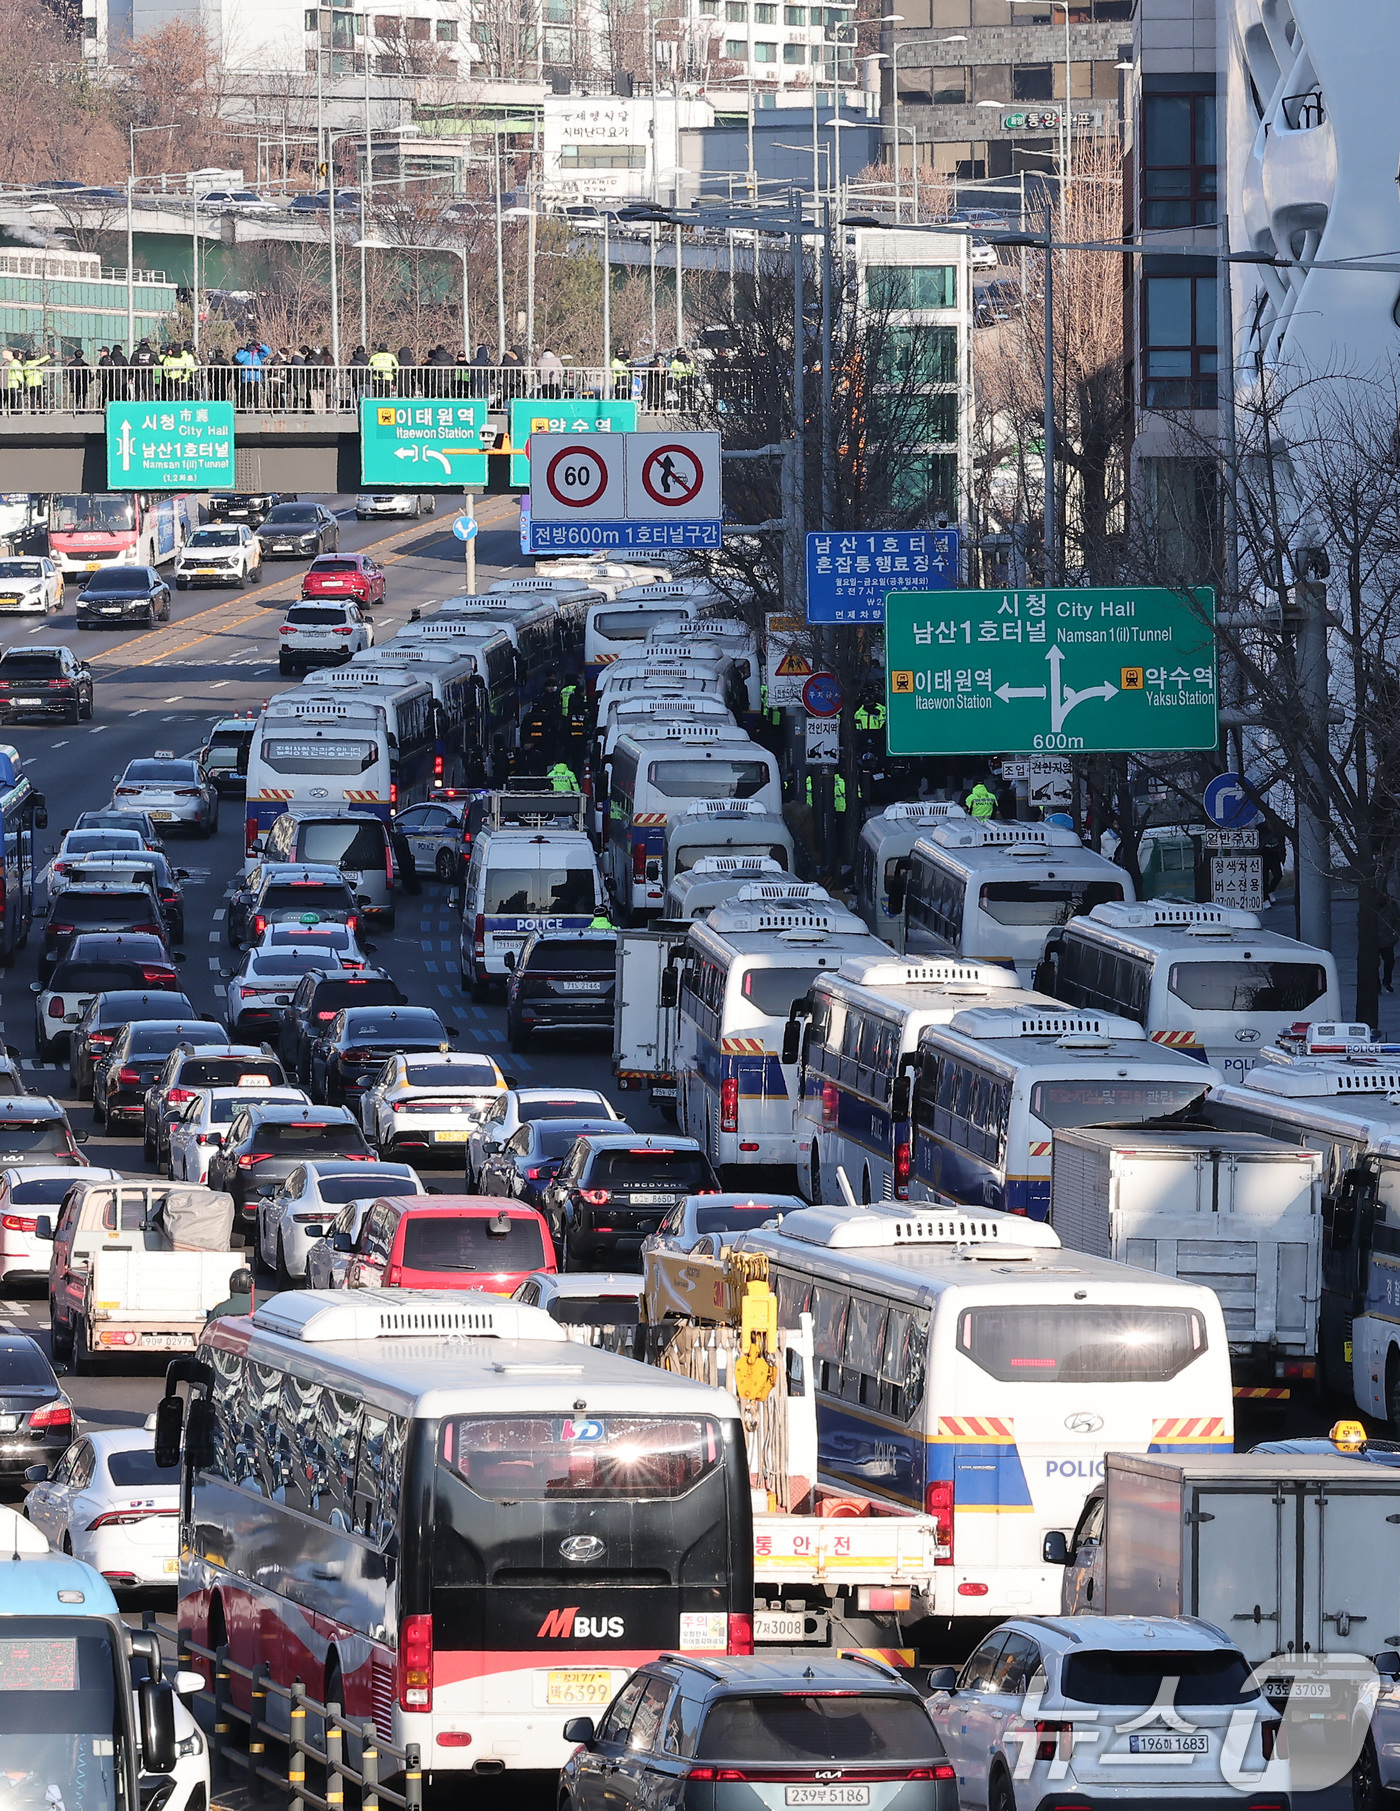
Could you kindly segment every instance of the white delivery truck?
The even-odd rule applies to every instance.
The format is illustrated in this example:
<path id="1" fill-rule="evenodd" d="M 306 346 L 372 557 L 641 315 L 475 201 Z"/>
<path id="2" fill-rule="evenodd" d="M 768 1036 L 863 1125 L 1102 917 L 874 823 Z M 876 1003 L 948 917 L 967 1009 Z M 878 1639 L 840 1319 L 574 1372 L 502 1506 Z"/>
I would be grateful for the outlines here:
<path id="1" fill-rule="evenodd" d="M 675 1118 L 677 1091 L 674 1060 L 677 1033 L 680 965 L 688 944 L 689 921 L 658 920 L 645 929 L 629 929 L 618 932 L 615 1004 L 613 1071 L 622 1090 L 648 1089 L 650 1101 L 670 1120 Z"/>
<path id="2" fill-rule="evenodd" d="M 1251 1133 L 1210 1130 L 1151 1130 L 1075 1128 L 1053 1131 L 1050 1218 L 1064 1246 L 1213 1288 L 1222 1303 L 1237 1397 L 1283 1401 L 1301 1387 L 1310 1390 L 1317 1375 L 1324 1158 L 1320 1152 Z"/>
<path id="3" fill-rule="evenodd" d="M 1061 1614 L 1201 1617 L 1225 1630 L 1253 1665 L 1279 1655 L 1376 1654 L 1400 1642 L 1400 1469 L 1355 1458 L 1265 1453 L 1174 1456 L 1107 1453 L 1102 1483 L 1091 1493 L 1073 1531 L 1049 1531 L 1044 1537 L 1044 1561 L 1065 1566 Z"/>

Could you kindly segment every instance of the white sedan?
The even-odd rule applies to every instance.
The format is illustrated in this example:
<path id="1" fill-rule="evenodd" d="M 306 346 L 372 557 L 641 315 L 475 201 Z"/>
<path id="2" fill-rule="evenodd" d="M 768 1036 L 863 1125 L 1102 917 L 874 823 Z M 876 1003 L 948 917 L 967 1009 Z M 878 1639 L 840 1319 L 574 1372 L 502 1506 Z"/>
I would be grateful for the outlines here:
<path id="1" fill-rule="evenodd" d="M 239 1107 L 248 1105 L 249 1093 L 246 1088 L 197 1089 L 180 1117 L 170 1127 L 167 1173 L 171 1179 L 204 1184 L 207 1180 L 209 1165 Z M 292 1087 L 270 1087 L 258 1091 L 258 1101 L 285 1101 L 310 1105 L 309 1098 L 302 1090 Z"/>
<path id="2" fill-rule="evenodd" d="M 361 493 L 356 499 L 356 516 L 360 521 L 377 517 L 401 517 L 416 518 L 425 513 L 430 514 L 436 510 L 436 497 L 430 494 L 406 493 Z"/>
<path id="3" fill-rule="evenodd" d="M 427 1192 L 414 1171 L 405 1163 L 348 1164 L 339 1159 L 330 1158 L 297 1166 L 273 1194 L 259 1198 L 257 1209 L 257 1247 L 264 1267 L 275 1272 L 279 1288 L 289 1288 L 306 1276 L 308 1250 L 325 1235 L 329 1224 L 347 1202 L 364 1198 L 372 1200 L 382 1196 L 418 1195 Z"/>
<path id="4" fill-rule="evenodd" d="M 527 1087 L 510 1089 L 496 1099 L 472 1129 L 465 1154 L 465 1186 L 468 1193 L 475 1192 L 481 1166 L 487 1158 L 497 1152 L 522 1124 L 538 1119 L 561 1118 L 616 1119 L 620 1117 L 605 1095 L 595 1089 Z"/>
<path id="5" fill-rule="evenodd" d="M 388 1060 L 366 1088 L 359 1106 L 365 1135 L 384 1157 L 413 1155 L 429 1160 L 435 1156 L 458 1163 L 470 1133 L 507 1087 L 505 1077 L 490 1056 L 477 1053 L 446 1053 L 430 1055 L 398 1055 Z"/>
<path id="6" fill-rule="evenodd" d="M 46 615 L 62 610 L 64 598 L 63 574 L 54 562 L 45 557 L 12 557 L 0 559 L 0 610 Z"/>
<path id="7" fill-rule="evenodd" d="M 292 942 L 280 940 L 247 950 L 235 971 L 220 971 L 227 975 L 227 1021 L 235 1038 L 274 1036 L 302 977 L 312 971 L 335 970 L 347 965 L 319 944 L 308 947 L 303 939 Z M 280 927 L 300 931 L 305 927 Z"/>
<path id="8" fill-rule="evenodd" d="M 136 1427 L 89 1432 L 71 1445 L 49 1479 L 35 1483 L 25 1499 L 25 1515 L 48 1537 L 51 1546 L 91 1565 L 116 1587 L 175 1587 L 178 1576 L 180 1469 L 156 1466 L 152 1431 Z"/>
<path id="9" fill-rule="evenodd" d="M 268 924 L 263 935 L 257 942 L 246 945 L 248 952 L 258 954 L 290 950 L 314 953 L 321 958 L 319 965 L 327 970 L 364 968 L 369 965 L 374 946 L 360 945 L 355 931 L 346 925 L 332 921 L 321 921 L 311 925 L 295 924 L 274 921 Z"/>

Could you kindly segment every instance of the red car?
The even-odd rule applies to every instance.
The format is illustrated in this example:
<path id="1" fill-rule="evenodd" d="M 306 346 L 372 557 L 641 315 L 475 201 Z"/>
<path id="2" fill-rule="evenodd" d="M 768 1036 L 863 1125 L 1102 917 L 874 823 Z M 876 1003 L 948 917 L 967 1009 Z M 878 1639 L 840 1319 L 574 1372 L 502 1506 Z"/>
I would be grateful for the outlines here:
<path id="1" fill-rule="evenodd" d="M 378 1198 L 365 1216 L 346 1273 L 347 1287 L 402 1287 L 412 1289 L 469 1289 L 509 1297 L 533 1271 L 555 1272 L 555 1251 L 546 1219 L 533 1208 L 492 1196 L 437 1196 L 428 1204 L 419 1196 Z"/>
<path id="2" fill-rule="evenodd" d="M 303 575 L 301 597 L 352 598 L 365 605 L 381 602 L 385 597 L 386 581 L 384 569 L 364 553 L 322 555 L 318 557 Z"/>

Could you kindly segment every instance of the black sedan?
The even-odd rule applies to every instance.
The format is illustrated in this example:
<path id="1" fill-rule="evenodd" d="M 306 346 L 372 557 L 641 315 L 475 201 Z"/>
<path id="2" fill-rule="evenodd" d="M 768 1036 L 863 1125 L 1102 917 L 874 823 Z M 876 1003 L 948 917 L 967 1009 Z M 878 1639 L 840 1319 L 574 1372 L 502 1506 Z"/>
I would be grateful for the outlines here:
<path id="1" fill-rule="evenodd" d="M 20 1480 L 30 1468 L 40 1465 L 52 1471 L 73 1439 L 73 1412 L 69 1400 L 63 1393 L 48 1358 L 32 1337 L 17 1333 L 0 1334 L 0 1478 Z"/>
<path id="2" fill-rule="evenodd" d="M 69 1071 L 70 1091 L 80 1097 L 91 1094 L 96 1066 L 104 1060 L 115 1040 L 128 1025 L 144 1022 L 198 1019 L 199 1013 L 184 993 L 161 990 L 142 991 L 118 986 L 94 995 L 85 1006 L 70 1039 Z"/>
<path id="3" fill-rule="evenodd" d="M 580 1135 L 592 1132 L 628 1131 L 626 1124 L 615 1120 L 584 1119 L 576 1120 L 536 1120 L 525 1123 L 482 1165 L 475 1193 L 508 1196 L 543 1211 L 545 1190 Z"/>
<path id="4" fill-rule="evenodd" d="M 327 1158 L 378 1164 L 378 1159 L 347 1108 L 304 1106 L 288 1101 L 259 1102 L 254 1092 L 246 1106 L 239 1106 L 208 1168 L 208 1187 L 232 1194 L 239 1215 L 238 1226 L 245 1233 L 255 1233 L 259 1197 L 274 1193 L 298 1165 Z"/>
<path id="5" fill-rule="evenodd" d="M 152 627 L 159 621 L 169 621 L 171 612 L 171 588 L 155 568 L 142 566 L 109 568 L 95 573 L 77 597 L 75 609 L 76 626 L 80 628 L 140 625 Z"/>
<path id="6" fill-rule="evenodd" d="M 212 493 L 204 506 L 211 521 L 241 521 L 256 529 L 273 508 L 298 500 L 295 493 Z"/>
<path id="7" fill-rule="evenodd" d="M 105 1121 L 111 1135 L 126 1129 L 135 1130 L 143 1124 L 146 1093 L 154 1084 L 170 1053 L 180 1044 L 224 1045 L 229 1041 L 224 1027 L 215 1021 L 194 1018 L 127 1023 L 119 1032 L 105 1055 L 94 1066 L 92 1082 L 92 1106 L 94 1122 Z"/>
<path id="8" fill-rule="evenodd" d="M 449 1040 L 457 1035 L 456 1028 L 445 1026 L 434 1009 L 410 1006 L 397 1008 L 359 1007 L 344 1009 L 312 1040 L 309 1055 L 310 1086 L 313 1098 L 338 1106 L 358 1099 L 370 1079 L 380 1071 L 387 1060 L 397 1054 L 443 1052 L 451 1048 Z"/>
<path id="9" fill-rule="evenodd" d="M 258 530 L 265 558 L 292 558 L 308 555 L 314 556 L 337 551 L 339 546 L 339 524 L 333 512 L 323 505 L 309 502 L 279 503 L 267 515 Z"/>

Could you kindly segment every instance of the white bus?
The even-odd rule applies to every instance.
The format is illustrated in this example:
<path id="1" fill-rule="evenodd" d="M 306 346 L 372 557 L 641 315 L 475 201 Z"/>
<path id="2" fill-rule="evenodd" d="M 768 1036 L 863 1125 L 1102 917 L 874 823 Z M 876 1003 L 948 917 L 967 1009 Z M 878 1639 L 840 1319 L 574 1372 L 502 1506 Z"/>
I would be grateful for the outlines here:
<path id="1" fill-rule="evenodd" d="M 1033 994 L 1028 1003 L 969 1007 L 941 1026 L 926 1027 L 919 1040 L 912 1101 L 911 1198 L 992 1207 L 1044 1221 L 1049 1215 L 1052 1132 L 1063 1127 L 1168 1126 L 1199 1113 L 1208 1089 L 1222 1080 L 1217 1071 L 1176 1051 L 1151 1045 L 1139 1024 L 1125 1018 L 1066 1009 Z"/>
<path id="2" fill-rule="evenodd" d="M 714 907 L 736 896 L 743 887 L 755 883 L 779 884 L 786 871 L 784 866 L 770 857 L 761 855 L 730 856 L 704 856 L 686 870 L 674 875 L 666 891 L 661 918 L 667 921 L 684 921 L 706 917 Z"/>
<path id="3" fill-rule="evenodd" d="M 733 1396 L 571 1341 L 544 1310 L 467 1293 L 373 1290 L 284 1293 L 261 1302 L 253 1316 L 215 1319 L 195 1356 L 171 1366 L 161 1417 L 168 1437 L 177 1383 L 191 1389 L 185 1413 L 180 1625 L 245 1668 L 265 1662 L 276 1685 L 302 1680 L 313 1698 L 342 1702 L 347 1717 L 372 1723 L 383 1741 L 419 1744 L 427 1777 L 558 1767 L 571 1751 L 561 1732 L 570 1713 L 601 1712 L 636 1666 L 666 1650 L 743 1654 L 752 1651 L 752 1525 L 744 1438 Z"/>
<path id="4" fill-rule="evenodd" d="M 668 823 L 683 814 L 691 801 L 699 799 L 752 800 L 777 817 L 782 813 L 781 782 L 776 758 L 736 727 L 676 723 L 637 726 L 618 738 L 612 754 L 603 866 L 619 909 L 635 919 L 658 914 L 664 895 L 665 836 Z"/>
<path id="5" fill-rule="evenodd" d="M 1050 932 L 1034 983 L 1040 990 L 1070 1004 L 1136 1019 L 1153 1040 L 1191 1053 L 1221 1069 L 1225 1080 L 1240 1081 L 1259 1059 L 1260 1050 L 1301 1019 L 1338 1019 L 1341 1011 L 1336 965 L 1332 954 L 1262 928 L 1255 913 L 1224 907 L 1153 901 L 1136 904 L 1103 904 Z"/>
<path id="6" fill-rule="evenodd" d="M 648 693 L 663 684 L 688 696 L 712 695 L 729 705 L 725 693 L 725 676 L 714 662 L 675 658 L 663 661 L 659 659 L 652 661 L 618 661 L 604 671 L 595 693 L 595 708 L 601 716 L 619 697 Z"/>
<path id="7" fill-rule="evenodd" d="M 683 683 L 662 676 L 641 692 L 619 694 L 597 709 L 595 729 L 584 789 L 590 800 L 593 833 L 600 839 L 605 835 L 609 775 L 613 750 L 618 737 L 631 729 L 649 724 L 694 723 L 723 727 L 734 726 L 734 717 L 718 696 L 691 695 Z"/>
<path id="8" fill-rule="evenodd" d="M 796 1330 L 811 1315 L 820 1486 L 851 1504 L 922 1512 L 937 1519 L 940 1551 L 931 1597 L 910 1605 L 906 1624 L 936 1618 L 944 1630 L 1016 1616 L 1058 1613 L 1063 1570 L 1042 1561 L 1045 1533 L 1072 1530 L 1110 1451 L 1200 1456 L 1233 1450 L 1233 1405 L 1228 1346 L 1220 1306 L 1212 1291 L 1059 1247 L 1052 1229 L 987 1211 L 825 1207 L 788 1214 L 780 1226 L 738 1233 L 731 1242 L 746 1253 L 766 1255 L 782 1328 Z"/>
<path id="9" fill-rule="evenodd" d="M 594 692 L 605 669 L 622 656 L 633 652 L 653 627 L 693 618 L 697 612 L 683 580 L 675 585 L 664 581 L 661 585 L 623 588 L 612 600 L 588 606 L 584 632 L 584 667 L 589 693 Z"/>
<path id="10" fill-rule="evenodd" d="M 847 958 L 834 973 L 818 975 L 806 996 L 792 1007 L 783 1038 L 783 1060 L 796 1064 L 794 1109 L 799 1187 L 814 1204 L 841 1198 L 838 1167 L 860 1202 L 909 1199 L 911 1171 L 910 1071 L 917 1061 L 919 1037 L 925 1026 L 945 1023 L 967 1007 L 984 1002 L 1026 1005 L 1038 997 L 1022 993 L 1009 971 L 991 963 L 961 963 L 951 959 L 921 963 L 867 956 Z"/>
<path id="11" fill-rule="evenodd" d="M 382 703 L 351 693 L 336 697 L 323 692 L 280 694 L 268 702 L 259 718 L 249 746 L 246 787 L 245 848 L 251 858 L 257 841 L 290 803 L 335 805 L 376 816 L 387 822 L 391 814 L 393 753 Z"/>
<path id="12" fill-rule="evenodd" d="M 1032 986 L 1034 970 L 1051 928 L 1102 902 L 1133 898 L 1133 884 L 1125 871 L 1082 845 L 1074 832 L 1049 824 L 954 822 L 934 827 L 917 840 L 910 854 L 907 876 L 895 876 L 887 894 L 889 915 L 903 919 L 902 949 L 914 959 L 949 955 L 1000 962 L 1015 969 L 1024 986 Z"/>
<path id="13" fill-rule="evenodd" d="M 679 1126 L 701 1143 L 730 1186 L 790 1186 L 796 1158 L 793 1112 L 796 1067 L 782 1061 L 783 1032 L 793 1003 L 803 998 L 821 970 L 834 970 L 849 956 L 892 954 L 857 917 L 817 888 L 785 880 L 752 882 L 691 926 L 680 988 L 675 1057 Z"/>
<path id="14" fill-rule="evenodd" d="M 904 886 L 913 849 L 926 830 L 951 818 L 963 820 L 968 816 L 960 804 L 931 801 L 892 804 L 865 820 L 857 847 L 855 870 L 856 909 L 876 934 L 897 947 L 904 938 L 901 917 L 890 909 L 890 896 Z"/>
<path id="15" fill-rule="evenodd" d="M 303 683 L 309 694 L 335 697 L 354 695 L 377 701 L 385 711 L 391 747 L 391 808 L 419 801 L 429 796 L 435 776 L 441 783 L 450 736 L 448 723 L 432 688 L 422 675 L 394 666 L 357 666 L 349 664 L 307 676 Z"/>

